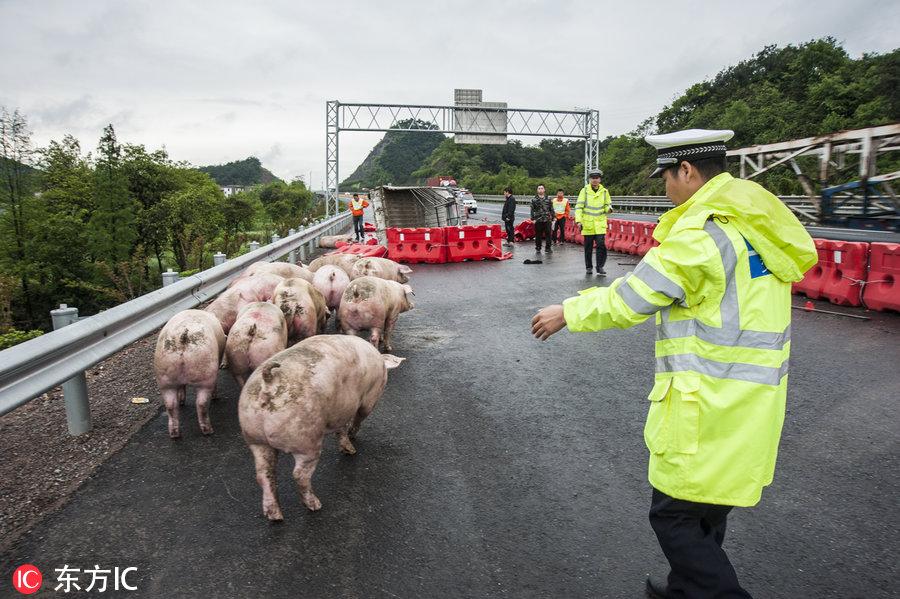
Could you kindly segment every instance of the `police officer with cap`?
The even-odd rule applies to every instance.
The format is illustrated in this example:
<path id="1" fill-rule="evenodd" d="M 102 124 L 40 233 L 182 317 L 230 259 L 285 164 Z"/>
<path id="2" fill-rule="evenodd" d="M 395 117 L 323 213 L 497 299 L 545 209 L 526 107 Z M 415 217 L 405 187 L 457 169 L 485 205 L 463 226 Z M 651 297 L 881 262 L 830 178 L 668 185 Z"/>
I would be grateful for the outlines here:
<path id="1" fill-rule="evenodd" d="M 734 508 L 757 505 L 763 489 L 772 482 L 785 408 L 790 345 L 791 285 L 817 262 L 816 248 L 804 227 L 779 199 L 754 182 L 733 178 L 727 171 L 725 142 L 733 136 L 732 130 L 691 130 L 645 137 L 658 153 L 653 177 L 662 177 L 674 208 L 661 216 L 653 236 L 661 245 L 650 250 L 632 272 L 605 287 L 594 288 L 538 312 L 532 320 L 533 334 L 544 341 L 564 327 L 576 333 L 634 326 L 653 316 L 656 321 L 656 369 L 643 436 L 650 454 L 648 479 L 652 487 L 650 522 L 671 568 L 666 582 L 646 579 L 647 596 L 671 598 L 745 598 L 751 595 L 743 589 L 723 547 L 729 513 Z"/>
<path id="2" fill-rule="evenodd" d="M 587 276 L 593 274 L 592 254 L 596 242 L 596 274 L 602 276 L 606 275 L 604 268 L 607 257 L 607 251 L 605 245 L 605 237 L 607 226 L 607 215 L 611 210 L 611 201 L 609 193 L 601 184 L 602 170 L 594 168 L 588 172 L 589 183 L 580 191 L 576 202 L 575 221 L 580 228 L 584 239 L 584 258 Z"/>

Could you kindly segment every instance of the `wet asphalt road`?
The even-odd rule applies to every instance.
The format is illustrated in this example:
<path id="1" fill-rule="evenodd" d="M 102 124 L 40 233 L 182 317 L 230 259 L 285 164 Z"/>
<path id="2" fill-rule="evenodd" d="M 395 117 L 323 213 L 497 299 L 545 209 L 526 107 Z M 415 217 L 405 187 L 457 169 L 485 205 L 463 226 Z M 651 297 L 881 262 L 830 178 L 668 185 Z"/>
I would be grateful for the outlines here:
<path id="1" fill-rule="evenodd" d="M 580 246 L 563 247 L 541 265 L 523 265 L 533 246 L 519 243 L 513 261 L 413 266 L 417 308 L 399 318 L 394 353 L 409 359 L 391 375 L 383 400 L 361 429 L 355 458 L 340 454 L 333 439 L 327 441 L 313 482 L 324 509 L 310 514 L 299 503 L 287 458 L 281 459 L 277 476 L 285 523 L 273 526 L 263 519 L 251 456 L 240 438 L 236 414 L 237 387 L 224 372 L 220 377 L 220 398 L 211 407 L 215 435 L 202 437 L 193 414 L 193 392 L 181 420 L 185 438 L 173 443 L 167 436 L 165 413 L 153 420 L 95 474 L 66 506 L 33 528 L 2 559 L 0 597 L 19 597 L 8 585 L 13 568 L 28 561 L 45 571 L 45 589 L 35 596 L 54 597 L 52 568 L 136 566 L 138 591 L 99 595 L 131 597 L 509 597 L 642 597 L 644 575 L 668 571 L 646 517 L 650 498 L 642 431 L 653 366 L 653 324 L 601 334 L 560 334 L 543 344 L 530 337 L 529 322 L 535 310 L 597 282 L 584 278 Z M 870 322 L 796 311 L 787 418 L 775 480 L 758 507 L 733 511 L 725 545 L 747 590 L 761 598 L 893 597 L 898 583 L 898 424 L 900 316 L 872 313 Z M 614 277 L 634 267 L 635 257 L 611 254 L 607 269 Z"/>

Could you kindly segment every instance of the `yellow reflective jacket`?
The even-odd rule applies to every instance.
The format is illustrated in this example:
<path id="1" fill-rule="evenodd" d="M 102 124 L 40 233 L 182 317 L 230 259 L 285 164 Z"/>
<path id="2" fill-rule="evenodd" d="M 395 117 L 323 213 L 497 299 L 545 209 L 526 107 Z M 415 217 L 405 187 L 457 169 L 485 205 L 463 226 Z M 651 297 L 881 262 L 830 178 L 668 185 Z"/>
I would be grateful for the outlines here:
<path id="1" fill-rule="evenodd" d="M 784 203 L 757 184 L 723 173 L 711 179 L 686 202 L 663 215 L 653 235 L 661 244 L 649 251 L 633 271 L 605 288 L 591 288 L 564 302 L 565 321 L 572 332 L 631 327 L 656 314 L 656 374 L 643 436 L 650 452 L 649 481 L 657 489 L 673 497 L 697 502 L 749 507 L 758 503 L 763 488 L 772 481 L 784 415 L 790 343 L 791 287 L 818 259 L 811 237 Z"/>
<path id="2" fill-rule="evenodd" d="M 575 222 L 581 224 L 583 235 L 605 234 L 607 227 L 607 214 L 611 209 L 611 202 L 609 193 L 601 184 L 595 192 L 588 183 L 579 193 L 576 204 L 575 217 Z"/>

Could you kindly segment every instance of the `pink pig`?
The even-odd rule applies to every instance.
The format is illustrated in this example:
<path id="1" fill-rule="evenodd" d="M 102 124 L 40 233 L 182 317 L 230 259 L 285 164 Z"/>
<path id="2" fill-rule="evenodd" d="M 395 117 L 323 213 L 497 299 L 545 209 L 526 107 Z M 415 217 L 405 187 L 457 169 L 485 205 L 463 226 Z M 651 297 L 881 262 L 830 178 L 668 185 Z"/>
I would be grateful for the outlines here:
<path id="1" fill-rule="evenodd" d="M 287 321 L 290 338 L 295 341 L 303 339 L 320 333 L 324 331 L 329 313 L 324 297 L 311 283 L 299 278 L 290 278 L 284 280 L 275 290 L 273 302 L 283 313 Z"/>
<path id="2" fill-rule="evenodd" d="M 407 294 L 412 294 L 412 288 L 408 285 L 375 277 L 363 276 L 350 282 L 345 291 L 338 312 L 338 319 L 342 333 L 354 335 L 361 330 L 370 330 L 370 342 L 378 349 L 382 333 L 385 351 L 392 351 L 391 336 L 399 314 L 413 308 L 413 304 Z"/>
<path id="3" fill-rule="evenodd" d="M 180 438 L 179 407 L 184 401 L 188 384 L 196 388 L 196 408 L 200 428 L 203 434 L 213 434 L 213 429 L 209 417 L 208 407 L 215 390 L 219 367 L 226 341 L 222 328 L 215 316 L 207 311 L 190 309 L 180 312 L 171 318 L 159 334 L 154 356 L 154 367 L 157 381 L 169 418 L 168 427 L 170 438 Z"/>
<path id="4" fill-rule="evenodd" d="M 345 271 L 333 265 L 326 265 L 321 267 L 316 271 L 312 283 L 324 296 L 327 307 L 331 310 L 336 311 L 340 304 L 342 295 L 350 281 L 349 277 Z"/>
<path id="5" fill-rule="evenodd" d="M 228 335 L 225 348 L 226 360 L 229 369 L 240 387 L 243 387 L 248 376 L 265 360 L 286 348 L 287 342 L 287 323 L 280 309 L 271 303 L 263 302 L 256 302 L 247 305 L 241 310 L 235 323 Z"/>
<path id="6" fill-rule="evenodd" d="M 412 269 L 405 265 L 386 258 L 372 257 L 366 257 L 359 260 L 354 264 L 350 278 L 355 279 L 364 276 L 371 276 L 394 281 L 401 283 L 407 283 L 409 280 L 408 274 L 412 273 Z"/>
<path id="7" fill-rule="evenodd" d="M 238 414 L 243 436 L 254 458 L 257 481 L 263 492 L 262 506 L 264 515 L 271 521 L 281 521 L 283 516 L 276 494 L 275 469 L 278 451 L 293 454 L 295 461 L 293 473 L 303 503 L 310 511 L 320 510 L 321 503 L 312 490 L 311 479 L 316 467 L 325 435 L 336 432 L 341 452 L 350 455 L 357 453 L 352 442 L 362 422 L 373 410 L 382 395 L 387 379 L 387 370 L 397 367 L 404 360 L 389 354 L 382 355 L 361 338 L 338 335 L 320 335 L 305 340 L 277 354 L 262 364 L 249 378 L 241 393 L 238 405 Z"/>

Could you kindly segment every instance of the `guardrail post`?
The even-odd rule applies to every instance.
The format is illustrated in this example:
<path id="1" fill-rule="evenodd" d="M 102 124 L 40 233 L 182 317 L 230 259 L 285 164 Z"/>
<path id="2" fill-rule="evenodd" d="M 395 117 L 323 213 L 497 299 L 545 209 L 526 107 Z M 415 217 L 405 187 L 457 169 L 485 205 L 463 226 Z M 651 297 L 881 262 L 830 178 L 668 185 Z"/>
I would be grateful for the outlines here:
<path id="1" fill-rule="evenodd" d="M 70 435 L 79 435 L 91 431 L 91 419 L 86 380 L 84 372 L 80 372 L 62 384 L 68 428 Z M 50 311 L 54 331 L 78 321 L 78 309 L 61 303 L 59 309 Z"/>
<path id="2" fill-rule="evenodd" d="M 218 252 L 213 255 L 214 266 L 217 266 L 223 264 L 226 260 L 226 256 L 223 252 Z"/>
<path id="3" fill-rule="evenodd" d="M 291 264 L 296 264 L 296 250 L 291 250 L 288 255 L 288 262 Z M 292 228 L 288 230 L 288 235 L 291 236 L 295 235 L 297 231 Z"/>
<path id="4" fill-rule="evenodd" d="M 170 267 L 166 272 L 162 273 L 162 286 L 164 287 L 174 283 L 178 282 L 180 278 L 178 272 L 173 272 Z"/>
<path id="5" fill-rule="evenodd" d="M 280 241 L 281 237 L 277 233 L 273 233 L 271 239 L 271 243 L 276 243 L 276 242 Z M 273 261 L 278 261 L 281 257 L 281 256 L 273 257 Z"/>
<path id="6" fill-rule="evenodd" d="M 256 241 L 252 241 L 248 243 L 249 249 L 249 251 L 252 252 L 258 250 L 260 246 L 260 243 Z"/>

